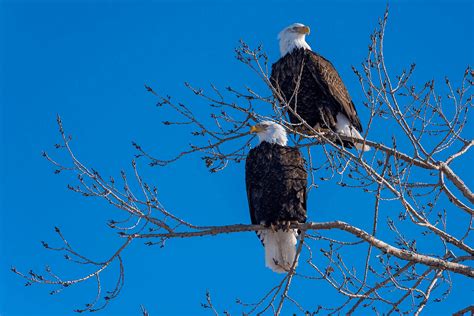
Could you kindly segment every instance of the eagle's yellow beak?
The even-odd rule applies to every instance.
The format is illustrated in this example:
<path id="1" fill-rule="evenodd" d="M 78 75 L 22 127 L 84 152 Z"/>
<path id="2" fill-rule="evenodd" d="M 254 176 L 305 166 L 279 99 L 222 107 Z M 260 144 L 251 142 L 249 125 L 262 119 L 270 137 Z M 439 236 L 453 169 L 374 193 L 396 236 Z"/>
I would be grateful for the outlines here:
<path id="1" fill-rule="evenodd" d="M 250 133 L 257 133 L 261 131 L 261 127 L 257 125 L 253 125 L 255 126 L 251 126 L 250 129 Z"/>
<path id="2" fill-rule="evenodd" d="M 309 35 L 310 33 L 310 28 L 307 26 L 301 26 L 303 27 L 298 27 L 298 32 L 302 33 L 300 34 L 305 34 Z"/>

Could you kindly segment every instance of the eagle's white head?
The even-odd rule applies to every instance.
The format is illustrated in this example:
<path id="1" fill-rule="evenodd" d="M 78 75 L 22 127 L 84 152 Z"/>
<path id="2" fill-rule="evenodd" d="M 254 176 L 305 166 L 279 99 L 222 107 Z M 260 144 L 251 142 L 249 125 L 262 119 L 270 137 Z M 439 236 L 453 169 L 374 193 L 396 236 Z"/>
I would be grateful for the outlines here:
<path id="1" fill-rule="evenodd" d="M 287 134 L 283 126 L 271 121 L 263 121 L 255 125 L 250 127 L 250 133 L 256 133 L 259 138 L 259 143 L 265 141 L 271 143 L 280 144 L 278 145 L 286 146 L 287 142 Z"/>
<path id="2" fill-rule="evenodd" d="M 281 56 L 282 57 L 289 53 L 295 49 L 299 48 L 303 48 L 311 50 L 311 47 L 307 44 L 305 40 L 305 36 L 310 34 L 310 28 L 300 23 L 294 23 L 284 29 L 280 32 L 278 36 Z"/>

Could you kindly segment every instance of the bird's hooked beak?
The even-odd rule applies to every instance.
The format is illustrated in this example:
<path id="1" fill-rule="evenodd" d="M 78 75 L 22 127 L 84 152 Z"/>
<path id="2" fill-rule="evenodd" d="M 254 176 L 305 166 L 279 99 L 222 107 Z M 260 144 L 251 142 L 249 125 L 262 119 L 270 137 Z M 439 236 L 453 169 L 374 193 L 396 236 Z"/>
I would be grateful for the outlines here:
<path id="1" fill-rule="evenodd" d="M 262 131 L 262 127 L 258 125 L 254 125 L 250 127 L 250 133 L 257 133 Z"/>
<path id="2" fill-rule="evenodd" d="M 297 27 L 296 29 L 299 33 L 309 35 L 310 33 L 310 28 L 307 26 L 300 26 L 302 27 Z"/>

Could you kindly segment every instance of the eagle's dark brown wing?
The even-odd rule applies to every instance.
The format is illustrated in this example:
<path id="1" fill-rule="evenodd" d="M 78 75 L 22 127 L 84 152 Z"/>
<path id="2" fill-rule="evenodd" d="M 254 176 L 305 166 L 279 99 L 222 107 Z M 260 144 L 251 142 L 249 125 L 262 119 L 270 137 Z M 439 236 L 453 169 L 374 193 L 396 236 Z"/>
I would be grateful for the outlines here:
<path id="1" fill-rule="evenodd" d="M 362 131 L 362 127 L 356 110 L 348 91 L 338 73 L 330 61 L 315 53 L 307 50 L 306 52 L 309 57 L 309 61 L 306 65 L 313 76 L 323 86 L 320 88 L 324 88 L 328 89 L 330 94 L 340 106 L 340 111 L 348 118 L 351 123 L 358 131 Z"/>
<path id="2" fill-rule="evenodd" d="M 280 102 L 284 101 L 288 105 L 303 119 L 312 127 L 317 127 L 330 128 L 336 131 L 336 118 L 339 113 L 345 114 L 349 121 L 357 130 L 362 131 L 362 127 L 354 105 L 346 88 L 342 80 L 332 64 L 323 57 L 309 50 L 301 48 L 293 51 L 287 54 L 272 65 L 272 71 L 270 80 L 275 89 L 275 95 Z M 293 124 L 297 124 L 301 122 L 290 110 L 288 113 L 290 120 Z"/>

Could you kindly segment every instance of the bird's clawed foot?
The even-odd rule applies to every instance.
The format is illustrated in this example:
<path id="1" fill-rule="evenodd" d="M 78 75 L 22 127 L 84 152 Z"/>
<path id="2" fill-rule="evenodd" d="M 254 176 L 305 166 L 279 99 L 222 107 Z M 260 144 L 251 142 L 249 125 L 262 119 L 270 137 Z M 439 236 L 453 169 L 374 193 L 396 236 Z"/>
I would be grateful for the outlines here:
<path id="1" fill-rule="evenodd" d="M 301 223 L 295 220 L 294 220 L 289 222 L 289 226 L 295 225 L 299 225 Z"/>
<path id="2" fill-rule="evenodd" d="M 280 227 L 283 231 L 287 232 L 290 231 L 290 230 L 293 225 L 297 225 L 300 223 L 297 221 L 294 220 L 290 221 L 285 221 L 281 222 Z"/>
<path id="3" fill-rule="evenodd" d="M 291 224 L 291 222 L 289 221 L 283 221 L 281 224 L 281 229 L 285 232 L 289 231 Z"/>
<path id="4" fill-rule="evenodd" d="M 278 225 L 274 223 L 271 223 L 270 226 L 271 231 L 275 233 L 278 229 Z"/>
<path id="5" fill-rule="evenodd" d="M 294 220 L 292 221 L 280 221 L 276 223 L 272 223 L 265 225 L 273 232 L 275 232 L 281 230 L 285 232 L 291 231 L 290 230 L 293 225 L 298 225 L 299 223 L 298 221 Z"/>

